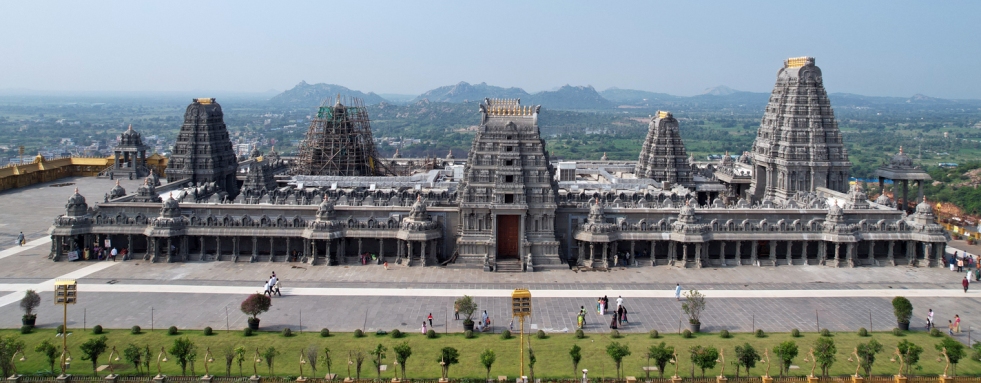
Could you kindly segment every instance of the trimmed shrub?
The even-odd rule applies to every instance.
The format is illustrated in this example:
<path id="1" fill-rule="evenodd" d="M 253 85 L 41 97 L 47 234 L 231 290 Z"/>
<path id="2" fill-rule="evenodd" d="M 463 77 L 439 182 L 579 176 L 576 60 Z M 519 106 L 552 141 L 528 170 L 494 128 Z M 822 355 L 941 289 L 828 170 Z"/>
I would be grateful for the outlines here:
<path id="1" fill-rule="evenodd" d="M 794 329 L 791 330 L 791 336 L 796 338 L 801 336 L 799 329 L 794 328 Z"/>
<path id="2" fill-rule="evenodd" d="M 903 331 L 899 328 L 897 327 L 892 330 L 892 334 L 895 336 L 900 337 L 904 335 Z"/>
<path id="3" fill-rule="evenodd" d="M 203 330 L 203 334 L 206 336 L 210 336 L 213 335 L 213 329 L 210 327 L 205 327 Z"/>
<path id="4" fill-rule="evenodd" d="M 329 329 L 325 328 L 324 328 L 320 330 L 320 336 L 323 337 L 329 337 L 330 335 Z"/>
<path id="5" fill-rule="evenodd" d="M 378 336 L 384 336 L 388 334 L 388 332 L 380 329 L 376 331 L 375 335 Z"/>
<path id="6" fill-rule="evenodd" d="M 539 339 L 545 339 L 547 338 L 547 334 L 542 330 L 538 330 L 536 334 L 536 337 Z"/>
<path id="7" fill-rule="evenodd" d="M 253 331 L 251 328 L 247 327 L 243 330 L 243 335 L 247 337 L 249 337 L 253 335 Z"/>
<path id="8" fill-rule="evenodd" d="M 57 328 L 57 332 L 58 334 L 62 334 L 65 333 L 65 329 L 64 325 L 58 325 Z"/>
<path id="9" fill-rule="evenodd" d="M 583 330 L 581 329 L 577 329 L 575 335 L 575 336 L 577 339 L 581 339 L 585 338 L 585 335 Z"/>
<path id="10" fill-rule="evenodd" d="M 610 337 L 614 339 L 618 339 L 622 337 L 618 330 L 611 330 Z"/>
<path id="11" fill-rule="evenodd" d="M 723 330 L 720 331 L 720 336 L 725 339 L 732 337 L 728 330 L 723 329 Z"/>
<path id="12" fill-rule="evenodd" d="M 93 334 L 98 335 L 103 333 L 103 327 L 100 325 L 95 325 L 92 329 Z"/>
<path id="13" fill-rule="evenodd" d="M 474 332 L 471 330 L 466 330 L 464 334 L 466 339 L 470 339 L 474 338 Z"/>
<path id="14" fill-rule="evenodd" d="M 390 334 L 391 334 L 392 338 L 401 338 L 403 335 L 401 331 L 397 329 L 393 329 L 395 330 L 392 330 Z"/>
<path id="15" fill-rule="evenodd" d="M 356 329 L 353 334 L 355 338 L 360 338 L 364 336 L 364 334 L 362 330 L 360 329 Z"/>
<path id="16" fill-rule="evenodd" d="M 175 326 L 170 326 L 168 329 L 167 334 L 172 336 L 174 335 L 178 335 L 178 328 Z"/>
<path id="17" fill-rule="evenodd" d="M 935 337 L 942 337 L 943 335 L 943 333 L 937 328 L 932 328 L 930 331 L 930 336 Z"/>
<path id="18" fill-rule="evenodd" d="M 861 337 L 865 337 L 869 336 L 868 330 L 865 328 L 863 327 L 858 330 L 858 335 Z"/>
<path id="19" fill-rule="evenodd" d="M 429 329 L 426 334 L 426 337 L 429 339 L 436 339 L 438 336 L 435 330 L 431 329 Z"/>
<path id="20" fill-rule="evenodd" d="M 684 331 L 683 329 L 682 336 L 684 338 L 693 338 L 693 334 L 689 329 L 685 329 Z"/>
<path id="21" fill-rule="evenodd" d="M 754 336 L 758 338 L 762 338 L 766 337 L 766 336 L 765 332 L 761 329 L 757 329 L 754 334 L 756 335 Z"/>
<path id="22" fill-rule="evenodd" d="M 20 333 L 23 334 L 29 334 L 32 332 L 33 328 L 33 326 L 27 325 L 23 325 L 20 329 Z"/>
<path id="23" fill-rule="evenodd" d="M 510 330 L 503 330 L 501 334 L 501 339 L 507 340 L 512 338 L 512 332 L 511 334 Z"/>
<path id="24" fill-rule="evenodd" d="M 909 323 L 913 313 L 913 307 L 910 301 L 906 298 L 901 296 L 897 296 L 892 300 L 892 304 L 894 309 L 894 314 L 896 318 L 898 323 Z"/>
<path id="25" fill-rule="evenodd" d="M 824 337 L 831 337 L 832 335 L 830 331 L 826 328 L 820 330 L 820 335 Z"/>
<path id="26" fill-rule="evenodd" d="M 649 337 L 652 339 L 656 339 L 659 338 L 659 332 L 656 330 L 651 330 L 649 333 Z"/>
<path id="27" fill-rule="evenodd" d="M 292 332 L 290 328 L 289 327 L 282 329 L 281 335 L 284 337 L 290 337 L 292 336 Z"/>
<path id="28" fill-rule="evenodd" d="M 139 326 L 133 326 L 131 329 L 131 333 L 134 334 L 140 334 L 141 332 L 141 327 Z"/>

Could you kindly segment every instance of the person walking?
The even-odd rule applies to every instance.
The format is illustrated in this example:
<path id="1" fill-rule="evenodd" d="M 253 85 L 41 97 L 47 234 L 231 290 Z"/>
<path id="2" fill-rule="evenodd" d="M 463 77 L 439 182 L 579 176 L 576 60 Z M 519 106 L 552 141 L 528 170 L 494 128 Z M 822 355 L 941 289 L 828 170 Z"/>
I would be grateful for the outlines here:
<path id="1" fill-rule="evenodd" d="M 454 314 L 455 320 L 459 320 L 460 319 L 459 314 L 459 304 L 455 302 L 454 303 Z"/>
<path id="2" fill-rule="evenodd" d="M 17 242 L 19 246 L 23 246 L 25 243 L 25 237 L 22 231 L 21 231 L 18 236 L 17 238 Z"/>
<path id="3" fill-rule="evenodd" d="M 964 264 L 964 259 L 962 258 L 958 258 L 957 261 L 957 272 L 963 272 Z"/>
<path id="4" fill-rule="evenodd" d="M 422 324 L 421 331 L 422 334 L 426 334 L 427 332 L 427 328 L 425 320 Z"/>
<path id="5" fill-rule="evenodd" d="M 116 256 L 117 258 L 118 252 L 117 250 L 114 246 L 110 252 L 110 257 L 114 263 L 116 260 Z"/>
<path id="6" fill-rule="evenodd" d="M 934 313 L 932 309 L 928 309 L 927 322 L 927 330 L 928 330 L 934 327 Z"/>
<path id="7" fill-rule="evenodd" d="M 621 305 L 622 305 L 624 300 L 623 300 L 622 296 L 618 296 L 618 298 L 616 299 L 616 303 L 618 310 Z"/>
<path id="8" fill-rule="evenodd" d="M 948 334 L 950 335 L 954 335 L 953 330 L 953 324 L 951 320 L 948 320 Z"/>
<path id="9" fill-rule="evenodd" d="M 433 318 L 432 313 L 429 313 L 428 317 L 427 317 L 429 324 L 430 327 L 433 327 Z"/>
<path id="10" fill-rule="evenodd" d="M 609 312 L 609 306 L 608 308 L 609 301 L 608 296 L 604 296 L 602 300 L 603 300 L 603 311 L 605 312 Z"/>
<path id="11" fill-rule="evenodd" d="M 676 286 L 675 291 L 676 300 L 680 301 L 681 291 L 682 290 L 679 282 Z"/>
<path id="12" fill-rule="evenodd" d="M 954 330 L 956 333 L 960 333 L 961 332 L 960 327 L 961 320 L 959 316 L 960 315 L 955 315 L 954 324 Z"/>
<path id="13" fill-rule="evenodd" d="M 580 319 L 581 323 L 580 329 L 582 326 L 584 326 L 585 322 L 586 312 L 584 306 L 581 306 L 581 307 L 580 311 L 578 315 Z"/>
<path id="14" fill-rule="evenodd" d="M 968 291 L 969 285 L 970 283 L 966 276 L 962 281 L 962 285 L 965 293 L 969 292 Z"/>

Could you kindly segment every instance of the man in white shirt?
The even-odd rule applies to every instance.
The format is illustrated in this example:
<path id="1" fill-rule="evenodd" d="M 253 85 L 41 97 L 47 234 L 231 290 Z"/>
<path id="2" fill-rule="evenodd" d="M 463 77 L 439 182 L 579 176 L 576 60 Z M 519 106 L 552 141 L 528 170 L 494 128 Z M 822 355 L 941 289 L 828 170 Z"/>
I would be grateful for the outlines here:
<path id="1" fill-rule="evenodd" d="M 622 296 L 618 296 L 618 298 L 616 299 L 616 303 L 618 310 L 621 305 L 622 305 L 623 301 L 623 300 Z"/>
<path id="2" fill-rule="evenodd" d="M 116 259 L 116 257 L 118 254 L 118 253 L 117 249 L 113 247 L 111 250 L 110 255 L 114 263 Z"/>

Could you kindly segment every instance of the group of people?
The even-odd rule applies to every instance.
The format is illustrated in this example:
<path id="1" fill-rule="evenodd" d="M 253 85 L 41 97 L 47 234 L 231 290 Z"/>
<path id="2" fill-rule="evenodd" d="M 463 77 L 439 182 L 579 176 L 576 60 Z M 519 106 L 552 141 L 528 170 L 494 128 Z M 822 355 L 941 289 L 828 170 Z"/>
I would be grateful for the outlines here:
<path id="1" fill-rule="evenodd" d="M 270 297 L 275 296 L 273 295 L 281 296 L 281 290 L 280 281 L 276 275 L 273 271 L 272 274 L 267 281 L 264 286 L 264 294 Z"/>
<path id="2" fill-rule="evenodd" d="M 367 265 L 370 259 L 371 262 L 377 263 L 378 258 L 378 254 L 365 252 L 359 255 L 360 261 L 362 265 Z"/>
<path id="3" fill-rule="evenodd" d="M 627 316 L 627 311 L 622 296 L 618 296 L 616 300 L 616 306 L 613 312 L 613 316 L 609 325 L 611 329 L 617 329 L 623 326 L 624 323 L 629 323 Z M 596 308 L 598 315 L 604 315 L 609 311 L 609 299 L 606 295 L 602 297 L 598 298 Z M 586 311 L 584 306 L 581 306 L 579 314 L 577 316 L 577 328 L 582 329 L 585 325 Z"/>
<path id="4" fill-rule="evenodd" d="M 953 335 L 956 333 L 960 333 L 961 331 L 960 324 L 961 326 L 961 318 L 956 313 L 953 320 L 948 320 L 948 334 Z M 932 328 L 935 328 L 934 313 L 932 309 L 928 309 L 926 329 L 929 330 Z"/>

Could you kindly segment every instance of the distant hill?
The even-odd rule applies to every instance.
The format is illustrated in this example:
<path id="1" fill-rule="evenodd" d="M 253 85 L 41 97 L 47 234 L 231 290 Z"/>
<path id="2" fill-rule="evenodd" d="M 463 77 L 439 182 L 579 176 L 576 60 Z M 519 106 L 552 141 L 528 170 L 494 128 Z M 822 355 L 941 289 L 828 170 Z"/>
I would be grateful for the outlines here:
<path id="1" fill-rule="evenodd" d="M 323 101 L 329 98 L 333 98 L 340 94 L 342 98 L 349 97 L 356 97 L 362 99 L 365 105 L 372 105 L 386 102 L 386 100 L 373 92 L 365 93 L 347 88 L 339 85 L 319 83 L 317 84 L 309 84 L 303 81 L 296 85 L 296 86 L 273 97 L 269 101 L 270 104 L 300 108 L 315 108 L 320 106 Z"/>
<path id="2" fill-rule="evenodd" d="M 599 94 L 606 99 L 618 104 L 639 105 L 660 101 L 676 101 L 682 98 L 682 97 L 662 93 L 658 93 L 639 90 L 627 89 L 621 89 L 615 87 L 599 92 Z"/>
<path id="3" fill-rule="evenodd" d="M 431 102 L 447 102 L 451 103 L 472 102 L 477 102 L 481 101 L 485 98 L 525 98 L 529 96 L 527 92 L 519 88 L 506 88 L 488 85 L 484 82 L 473 85 L 466 82 L 460 82 L 454 85 L 444 86 L 428 91 L 417 97 L 413 101 L 429 100 Z"/>
<path id="4" fill-rule="evenodd" d="M 527 102 L 523 100 L 521 104 L 530 105 L 539 104 L 546 108 L 553 109 L 566 109 L 585 110 L 608 109 L 612 108 L 617 105 L 602 96 L 591 86 L 577 86 L 565 85 L 554 91 L 545 91 L 534 94 L 528 97 Z"/>
<path id="5" fill-rule="evenodd" d="M 711 88 L 709 88 L 703 91 L 702 95 L 723 96 L 727 96 L 733 94 L 741 92 L 723 85 L 720 86 L 718 86 Z"/>

